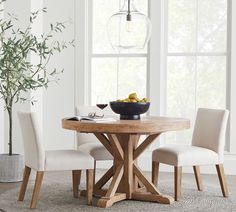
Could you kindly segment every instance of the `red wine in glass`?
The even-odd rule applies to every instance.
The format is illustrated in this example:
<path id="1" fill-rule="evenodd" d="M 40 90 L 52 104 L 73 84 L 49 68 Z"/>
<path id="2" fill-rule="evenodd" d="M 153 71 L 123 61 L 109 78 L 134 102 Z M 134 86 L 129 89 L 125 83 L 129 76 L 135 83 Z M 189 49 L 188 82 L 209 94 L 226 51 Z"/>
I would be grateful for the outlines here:
<path id="1" fill-rule="evenodd" d="M 102 110 L 108 106 L 107 102 L 104 97 L 105 96 L 99 96 L 101 95 L 97 96 L 96 106 Z"/>
<path id="2" fill-rule="evenodd" d="M 108 104 L 96 104 L 96 106 L 102 110 L 108 106 Z"/>

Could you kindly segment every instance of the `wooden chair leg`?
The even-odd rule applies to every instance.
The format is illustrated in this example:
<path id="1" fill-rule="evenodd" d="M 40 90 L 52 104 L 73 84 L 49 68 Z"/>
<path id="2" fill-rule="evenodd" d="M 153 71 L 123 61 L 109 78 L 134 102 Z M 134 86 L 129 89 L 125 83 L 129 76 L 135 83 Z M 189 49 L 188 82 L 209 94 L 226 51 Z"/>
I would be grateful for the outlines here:
<path id="1" fill-rule="evenodd" d="M 94 182 L 93 184 L 94 175 L 93 177 L 94 173 L 94 170 L 86 170 L 86 175 L 87 191 L 87 203 L 88 205 L 92 205 L 93 193 L 93 188 Z"/>
<path id="2" fill-rule="evenodd" d="M 193 168 L 194 172 L 197 185 L 198 190 L 201 191 L 203 190 L 202 179 L 201 175 L 200 174 L 200 167 L 198 166 L 193 166 Z"/>
<path id="3" fill-rule="evenodd" d="M 25 194 L 27 187 L 31 171 L 31 168 L 30 168 L 26 166 L 25 167 L 23 178 L 23 180 L 21 186 L 19 195 L 18 200 L 19 201 L 23 201 L 25 196 Z"/>
<path id="4" fill-rule="evenodd" d="M 95 182 L 96 174 L 96 160 L 94 160 L 94 171 L 93 178 L 94 176 L 93 181 L 95 187 L 96 180 Z"/>
<path id="5" fill-rule="evenodd" d="M 38 171 L 36 177 L 34 188 L 32 198 L 30 207 L 31 209 L 35 209 L 36 207 L 39 194 L 43 178 L 44 172 L 42 171 Z"/>
<path id="6" fill-rule="evenodd" d="M 153 161 L 152 162 L 152 182 L 156 187 L 158 183 L 159 169 L 159 162 Z"/>
<path id="7" fill-rule="evenodd" d="M 81 176 L 81 170 L 73 170 L 72 172 L 73 188 L 73 194 L 74 198 L 78 198 L 79 194 L 79 188 Z"/>
<path id="8" fill-rule="evenodd" d="M 182 173 L 182 167 L 174 167 L 174 174 L 175 178 L 174 176 L 175 190 L 175 201 L 179 201 L 178 200 L 181 196 L 181 189 Z"/>
<path id="9" fill-rule="evenodd" d="M 224 169 L 223 164 L 218 164 L 220 165 L 216 165 L 216 169 L 217 169 L 218 176 L 220 183 L 221 188 L 223 196 L 226 197 L 230 196 L 229 195 L 229 194 L 226 181 L 224 173 Z"/>

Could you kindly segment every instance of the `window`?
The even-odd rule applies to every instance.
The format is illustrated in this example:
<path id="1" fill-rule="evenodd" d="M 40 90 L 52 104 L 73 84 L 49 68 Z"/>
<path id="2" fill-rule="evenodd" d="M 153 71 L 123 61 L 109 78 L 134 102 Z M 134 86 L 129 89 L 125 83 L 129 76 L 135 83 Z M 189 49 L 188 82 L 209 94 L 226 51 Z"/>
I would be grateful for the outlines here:
<path id="1" fill-rule="evenodd" d="M 92 10 L 90 14 L 92 25 L 92 37 L 92 41 L 90 57 L 91 61 L 91 70 L 90 75 L 91 83 L 90 82 L 91 105 L 96 103 L 97 96 L 105 96 L 107 101 L 114 100 L 120 98 L 125 98 L 130 92 L 137 92 L 139 96 L 146 96 L 147 70 L 148 64 L 147 60 L 148 54 L 148 48 L 141 51 L 131 50 L 118 52 L 112 49 L 107 34 L 107 22 L 110 16 L 119 11 L 119 9 L 123 6 L 124 0 L 92 0 L 91 5 Z M 136 0 L 135 4 L 138 10 L 145 14 L 148 14 L 148 0 Z"/>
<path id="2" fill-rule="evenodd" d="M 167 0 L 167 12 L 166 16 L 167 20 L 166 33 L 167 38 L 166 45 L 166 77 L 167 81 L 166 92 L 166 112 L 168 116 L 186 117 L 191 119 L 192 129 L 185 132 L 169 133 L 166 138 L 168 143 L 175 143 L 188 144 L 191 142 L 191 138 L 196 112 L 198 107 L 219 108 L 226 108 L 226 88 L 227 66 L 227 0 Z"/>

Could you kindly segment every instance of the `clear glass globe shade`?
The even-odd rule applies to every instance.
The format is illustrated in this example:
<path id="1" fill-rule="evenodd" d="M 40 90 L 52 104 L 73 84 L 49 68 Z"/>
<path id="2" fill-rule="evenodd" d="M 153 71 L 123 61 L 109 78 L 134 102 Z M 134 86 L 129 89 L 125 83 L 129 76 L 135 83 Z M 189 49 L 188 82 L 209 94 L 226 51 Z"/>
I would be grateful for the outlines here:
<path id="1" fill-rule="evenodd" d="M 152 27 L 151 23 L 148 17 L 134 9 L 130 11 L 130 15 L 131 19 L 129 21 L 127 17 L 128 13 L 129 12 L 122 10 L 112 16 L 111 16 L 107 24 L 108 36 L 111 44 L 114 49 L 144 49 L 150 39 L 151 35 Z"/>

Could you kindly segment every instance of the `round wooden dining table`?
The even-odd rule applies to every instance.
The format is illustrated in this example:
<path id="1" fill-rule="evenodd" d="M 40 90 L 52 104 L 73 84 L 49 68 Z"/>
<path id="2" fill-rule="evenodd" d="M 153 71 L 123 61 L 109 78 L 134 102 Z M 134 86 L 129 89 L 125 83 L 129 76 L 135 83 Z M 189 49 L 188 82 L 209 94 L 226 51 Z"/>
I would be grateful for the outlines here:
<path id="1" fill-rule="evenodd" d="M 158 117 L 144 117 L 140 120 L 116 120 L 115 122 L 101 123 L 77 121 L 73 121 L 65 119 L 62 120 L 62 126 L 64 129 L 73 130 L 82 133 L 93 133 L 109 152 L 114 157 L 113 166 L 98 180 L 94 186 L 94 195 L 101 197 L 99 198 L 97 205 L 99 207 L 106 208 L 111 206 L 116 202 L 128 199 L 134 200 L 158 202 L 164 204 L 170 204 L 174 202 L 174 199 L 170 196 L 162 194 L 149 179 L 148 180 L 137 164 L 137 160 L 142 153 L 164 132 L 182 130 L 190 128 L 190 120 L 180 118 Z M 104 189 L 104 185 L 112 178 L 108 188 Z M 141 135 L 147 135 L 143 141 L 139 141 Z"/>

